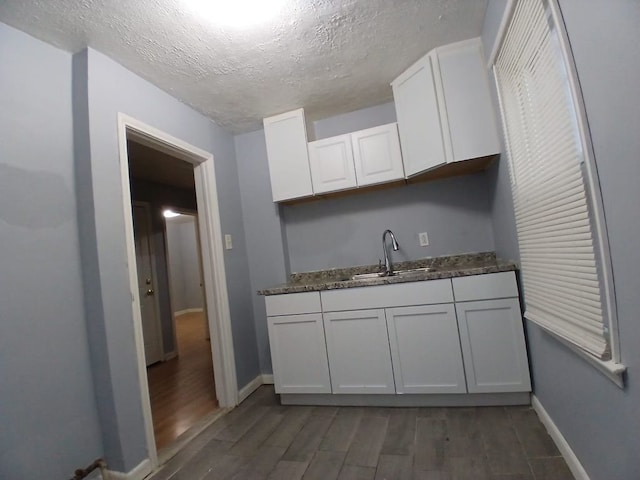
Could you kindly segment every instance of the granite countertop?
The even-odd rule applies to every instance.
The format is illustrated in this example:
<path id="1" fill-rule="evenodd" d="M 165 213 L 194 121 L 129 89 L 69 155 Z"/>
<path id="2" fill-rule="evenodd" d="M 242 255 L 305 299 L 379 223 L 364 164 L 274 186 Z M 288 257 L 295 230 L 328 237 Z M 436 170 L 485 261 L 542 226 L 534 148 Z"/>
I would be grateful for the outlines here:
<path id="1" fill-rule="evenodd" d="M 403 275 L 352 280 L 352 276 L 366 273 L 379 272 L 379 265 L 367 265 L 291 274 L 289 282 L 269 288 L 257 291 L 259 295 L 272 295 L 351 288 L 430 280 L 517 270 L 517 265 L 513 262 L 497 259 L 494 252 L 482 252 L 467 254 L 430 258 L 412 261 L 399 262 L 393 266 L 395 271 L 423 268 L 427 268 L 431 270 L 407 273 Z"/>

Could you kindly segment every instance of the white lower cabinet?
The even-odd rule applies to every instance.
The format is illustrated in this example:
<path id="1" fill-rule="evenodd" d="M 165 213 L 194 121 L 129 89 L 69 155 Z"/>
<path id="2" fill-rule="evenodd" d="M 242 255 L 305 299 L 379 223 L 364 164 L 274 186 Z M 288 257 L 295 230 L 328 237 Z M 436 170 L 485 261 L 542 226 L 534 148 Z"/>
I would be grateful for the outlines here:
<path id="1" fill-rule="evenodd" d="M 289 315 L 268 317 L 268 330 L 273 369 L 275 389 L 276 393 L 331 393 L 331 389 L 322 316 L 319 312 L 307 314 Z"/>
<path id="2" fill-rule="evenodd" d="M 271 296 L 266 299 L 269 336 L 276 393 L 291 394 L 469 394 L 525 393 L 531 391 L 528 362 L 516 281 L 514 271 L 492 274 L 346 289 Z"/>
<path id="3" fill-rule="evenodd" d="M 518 392 L 530 391 L 531 387 L 522 320 L 518 298 L 502 299 L 456 303 L 456 308 L 458 320 L 468 388 L 469 393 Z"/>
<path id="4" fill-rule="evenodd" d="M 386 309 L 386 314 L 396 391 L 398 393 L 466 393 L 465 376 L 455 311 L 453 304 L 435 305 Z"/>
<path id="5" fill-rule="evenodd" d="M 327 350 L 331 375 L 331 384 L 333 393 L 348 393 L 355 394 L 378 393 L 395 393 L 394 381 L 390 355 L 385 314 L 383 309 L 323 313 L 326 338 Z"/>

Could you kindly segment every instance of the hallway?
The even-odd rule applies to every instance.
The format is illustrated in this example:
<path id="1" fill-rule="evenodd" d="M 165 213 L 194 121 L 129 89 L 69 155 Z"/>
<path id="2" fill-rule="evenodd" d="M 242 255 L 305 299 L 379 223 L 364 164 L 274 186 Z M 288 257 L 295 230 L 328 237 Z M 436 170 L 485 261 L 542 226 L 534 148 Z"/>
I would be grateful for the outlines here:
<path id="1" fill-rule="evenodd" d="M 200 312 L 183 314 L 175 318 L 176 334 L 179 357 L 148 367 L 149 390 L 156 443 L 158 450 L 166 447 L 203 417 L 218 408 L 216 397 L 210 346 L 210 341 L 206 339 L 206 328 L 204 314 Z"/>

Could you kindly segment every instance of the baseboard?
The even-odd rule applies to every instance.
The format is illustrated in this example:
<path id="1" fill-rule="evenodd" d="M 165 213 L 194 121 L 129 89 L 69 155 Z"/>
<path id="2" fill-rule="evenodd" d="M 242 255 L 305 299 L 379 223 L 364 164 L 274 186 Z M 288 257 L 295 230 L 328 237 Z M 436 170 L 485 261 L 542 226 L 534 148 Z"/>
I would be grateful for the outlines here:
<path id="1" fill-rule="evenodd" d="M 163 360 L 166 361 L 172 360 L 178 356 L 178 352 L 175 350 L 165 354 Z"/>
<path id="2" fill-rule="evenodd" d="M 263 384 L 262 376 L 258 375 L 251 381 L 238 391 L 238 403 L 240 403 L 248 397 L 257 389 Z"/>
<path id="3" fill-rule="evenodd" d="M 181 310 L 174 312 L 174 317 L 177 317 L 185 314 L 192 313 L 199 313 L 204 311 L 203 308 L 191 308 L 187 309 Z"/>
<path id="4" fill-rule="evenodd" d="M 126 473 L 108 470 L 104 480 L 141 480 L 143 479 L 152 472 L 152 464 L 150 459 L 145 459 L 138 465 L 133 469 Z"/>
<path id="5" fill-rule="evenodd" d="M 590 480 L 590 478 L 569 444 L 536 396 L 532 394 L 531 405 L 538 415 L 540 420 L 546 428 L 549 434 L 555 443 L 576 480 Z"/>
<path id="6" fill-rule="evenodd" d="M 272 374 L 262 374 L 257 376 L 245 386 L 239 390 L 238 395 L 238 403 L 240 403 L 253 393 L 257 389 L 262 385 L 269 384 L 273 384 L 274 382 Z"/>

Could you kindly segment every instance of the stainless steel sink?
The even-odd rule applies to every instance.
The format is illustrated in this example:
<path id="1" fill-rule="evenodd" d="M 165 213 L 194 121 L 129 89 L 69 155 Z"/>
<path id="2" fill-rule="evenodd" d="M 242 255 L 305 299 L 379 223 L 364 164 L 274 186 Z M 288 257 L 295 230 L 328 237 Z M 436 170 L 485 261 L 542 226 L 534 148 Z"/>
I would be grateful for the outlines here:
<path id="1" fill-rule="evenodd" d="M 375 272 L 371 273 L 366 273 L 353 275 L 350 279 L 351 280 L 369 280 L 381 278 L 385 275 L 384 274 L 379 272 Z"/>
<path id="2" fill-rule="evenodd" d="M 434 271 L 434 269 L 430 267 L 424 267 L 422 268 L 418 268 L 402 270 L 397 270 L 399 271 L 394 272 L 394 275 L 402 275 L 420 273 L 429 272 Z"/>
<path id="3" fill-rule="evenodd" d="M 433 271 L 432 267 L 423 267 L 425 268 L 420 268 L 401 270 L 396 271 L 391 275 L 386 275 L 381 272 L 377 272 L 358 274 L 352 276 L 349 280 L 358 280 L 362 281 L 371 280 L 382 278 L 386 276 L 401 276 L 421 273 Z"/>

